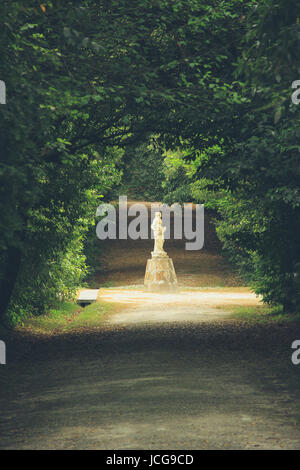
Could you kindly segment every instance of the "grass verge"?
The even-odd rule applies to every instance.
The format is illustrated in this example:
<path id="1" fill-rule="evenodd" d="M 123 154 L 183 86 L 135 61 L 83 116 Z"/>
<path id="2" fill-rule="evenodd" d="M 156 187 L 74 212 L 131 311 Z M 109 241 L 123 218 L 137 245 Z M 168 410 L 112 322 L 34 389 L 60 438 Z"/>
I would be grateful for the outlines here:
<path id="1" fill-rule="evenodd" d="M 292 314 L 283 313 L 282 308 L 273 308 L 263 305 L 257 306 L 245 306 L 241 307 L 237 306 L 223 307 L 221 308 L 228 310 L 232 313 L 232 317 L 238 320 L 257 323 L 272 323 L 281 324 L 293 322 L 300 322 L 300 312 Z"/>
<path id="2" fill-rule="evenodd" d="M 17 326 L 15 330 L 20 333 L 36 335 L 53 335 L 71 333 L 92 329 L 99 327 L 107 315 L 111 313 L 116 309 L 115 305 L 111 303 L 99 301 L 88 305 L 84 308 L 74 303 L 68 302 L 63 304 L 58 308 L 52 309 L 46 314 L 36 317 L 29 317 L 24 321 L 22 326 Z"/>

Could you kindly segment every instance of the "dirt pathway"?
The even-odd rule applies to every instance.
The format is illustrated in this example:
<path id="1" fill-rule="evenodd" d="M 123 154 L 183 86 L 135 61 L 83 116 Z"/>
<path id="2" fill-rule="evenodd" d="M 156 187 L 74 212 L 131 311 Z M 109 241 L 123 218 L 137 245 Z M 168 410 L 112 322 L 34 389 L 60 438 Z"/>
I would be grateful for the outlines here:
<path id="1" fill-rule="evenodd" d="M 104 302 L 122 302 L 124 310 L 113 315 L 97 328 L 46 338 L 20 338 L 13 354 L 9 354 L 7 366 L 1 368 L 0 410 L 0 449 L 263 449 L 300 449 L 300 419 L 299 372 L 290 359 L 290 344 L 300 332 L 299 325 L 249 324 L 233 319 L 221 306 L 222 302 L 233 303 L 241 302 L 253 304 L 258 300 L 245 291 L 221 292 L 182 292 L 170 298 L 128 289 L 105 289 L 100 292 Z M 8 344 L 8 351 L 12 350 L 14 344 Z"/>
<path id="2" fill-rule="evenodd" d="M 214 214 L 206 212 L 204 223 L 204 246 L 202 250 L 189 251 L 185 249 L 186 239 L 173 239 L 174 229 L 174 222 L 172 218 L 170 228 L 171 238 L 166 240 L 164 247 L 169 255 L 173 260 L 178 280 L 180 286 L 195 287 L 229 287 L 242 286 L 241 282 L 221 253 L 221 245 L 216 235 L 213 222 Z M 146 240 L 107 240 L 100 242 L 103 254 L 99 264 L 100 271 L 93 280 L 94 286 L 98 287 L 104 284 L 108 286 L 141 285 L 144 281 L 146 263 L 153 249 L 154 241 L 150 239 Z M 150 217 L 150 203 L 142 203 L 148 206 L 148 213 Z M 148 224 L 149 234 L 151 222 L 149 216 Z M 134 201 L 128 201 L 129 207 Z M 128 217 L 129 223 L 134 217 Z"/>
<path id="3" fill-rule="evenodd" d="M 101 302 L 111 302 L 118 306 L 115 312 L 97 325 L 73 330 L 68 333 L 57 332 L 47 337 L 22 334 L 7 340 L 7 364 L 0 367 L 0 449 L 296 449 L 300 449 L 300 411 L 299 380 L 300 366 L 292 365 L 290 348 L 293 341 L 300 338 L 299 323 L 257 324 L 232 318 L 227 307 L 231 305 L 256 306 L 259 300 L 245 288 L 239 287 L 240 283 L 220 254 L 219 246 L 210 223 L 206 219 L 206 246 L 199 252 L 185 252 L 181 241 L 167 241 L 166 246 L 168 253 L 173 259 L 182 291 L 172 295 L 146 294 L 139 286 L 143 281 L 146 260 L 152 248 L 152 241 L 111 241 L 105 245 L 107 271 L 94 279 L 95 287 L 101 286 L 100 295 Z M 103 288 L 103 282 L 119 287 Z"/>
<path id="4" fill-rule="evenodd" d="M 177 293 L 162 294 L 156 293 L 147 293 L 141 287 L 138 289 L 101 289 L 98 296 L 104 301 L 119 303 L 128 308 L 109 319 L 108 324 L 132 324 L 137 327 L 142 324 L 163 323 L 170 323 L 174 322 L 185 323 L 193 322 L 197 323 L 202 322 L 209 322 L 230 317 L 230 314 L 221 307 L 239 305 L 254 306 L 259 305 L 259 299 L 251 292 L 246 288 L 240 288 L 216 289 L 212 290 L 206 289 L 202 291 L 181 290 Z"/>

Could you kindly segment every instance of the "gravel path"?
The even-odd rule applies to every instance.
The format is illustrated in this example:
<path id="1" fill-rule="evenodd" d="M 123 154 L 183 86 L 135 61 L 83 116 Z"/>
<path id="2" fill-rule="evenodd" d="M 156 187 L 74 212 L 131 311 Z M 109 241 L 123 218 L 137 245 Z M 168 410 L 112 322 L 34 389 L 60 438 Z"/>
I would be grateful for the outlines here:
<path id="1" fill-rule="evenodd" d="M 256 325 L 234 320 L 207 296 L 207 305 L 203 306 L 197 293 L 190 292 L 186 304 L 177 300 L 154 302 L 136 299 L 136 294 L 123 290 L 124 311 L 114 315 L 97 329 L 46 338 L 19 338 L 17 343 L 8 344 L 8 364 L 1 367 L 0 411 L 0 449 L 277 449 L 300 449 L 300 408 L 299 385 L 300 366 L 292 366 L 290 345 L 300 334 L 299 324 L 271 325 Z M 107 289 L 102 295 L 111 301 L 116 291 Z"/>

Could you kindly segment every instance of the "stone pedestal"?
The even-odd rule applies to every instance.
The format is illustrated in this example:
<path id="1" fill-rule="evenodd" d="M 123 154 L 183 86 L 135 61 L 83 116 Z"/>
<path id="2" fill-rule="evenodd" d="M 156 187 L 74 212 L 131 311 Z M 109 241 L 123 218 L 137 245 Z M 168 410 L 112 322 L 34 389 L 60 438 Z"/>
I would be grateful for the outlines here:
<path id="1" fill-rule="evenodd" d="M 150 292 L 165 292 L 176 291 L 178 288 L 176 275 L 172 259 L 164 252 L 160 255 L 156 253 L 152 252 L 152 258 L 147 260 L 144 284 L 146 290 Z"/>

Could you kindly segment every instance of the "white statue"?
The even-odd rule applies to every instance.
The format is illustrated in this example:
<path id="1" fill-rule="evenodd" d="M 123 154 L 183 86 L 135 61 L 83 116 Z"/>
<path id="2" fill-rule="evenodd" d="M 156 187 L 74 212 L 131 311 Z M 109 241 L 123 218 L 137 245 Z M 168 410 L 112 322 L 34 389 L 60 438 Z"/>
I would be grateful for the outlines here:
<path id="1" fill-rule="evenodd" d="M 153 229 L 155 241 L 154 250 L 152 253 L 153 256 L 167 256 L 167 253 L 163 250 L 164 240 L 164 232 L 166 231 L 166 227 L 163 227 L 162 224 L 161 212 L 156 212 L 155 215 L 151 228 Z"/>

